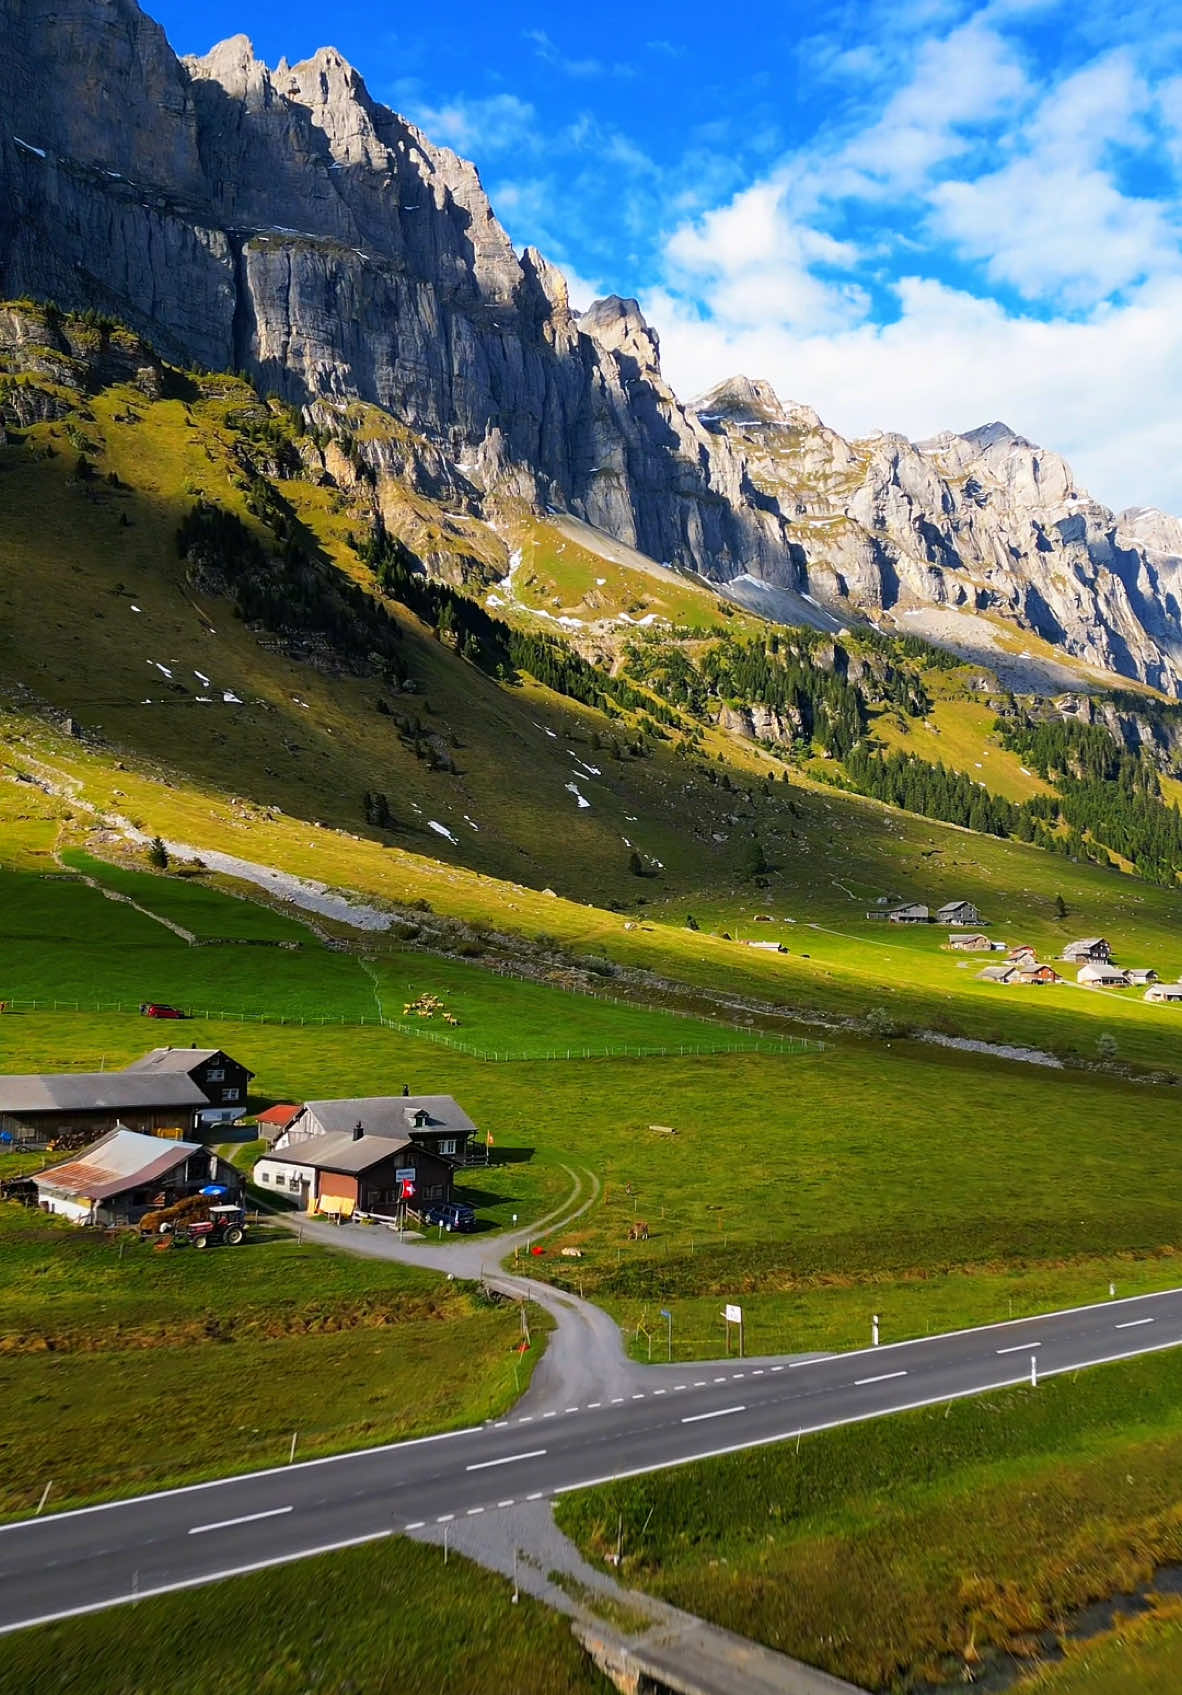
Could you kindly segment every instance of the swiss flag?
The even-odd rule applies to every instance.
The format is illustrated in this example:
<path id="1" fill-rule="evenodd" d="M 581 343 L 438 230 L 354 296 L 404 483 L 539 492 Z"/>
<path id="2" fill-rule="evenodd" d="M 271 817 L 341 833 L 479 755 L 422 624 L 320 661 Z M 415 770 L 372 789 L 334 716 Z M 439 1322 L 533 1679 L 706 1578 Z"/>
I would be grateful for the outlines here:
<path id="1" fill-rule="evenodd" d="M 403 1179 L 401 1183 L 400 1194 L 401 1199 L 406 1200 L 414 1197 L 415 1193 L 415 1182 Z"/>

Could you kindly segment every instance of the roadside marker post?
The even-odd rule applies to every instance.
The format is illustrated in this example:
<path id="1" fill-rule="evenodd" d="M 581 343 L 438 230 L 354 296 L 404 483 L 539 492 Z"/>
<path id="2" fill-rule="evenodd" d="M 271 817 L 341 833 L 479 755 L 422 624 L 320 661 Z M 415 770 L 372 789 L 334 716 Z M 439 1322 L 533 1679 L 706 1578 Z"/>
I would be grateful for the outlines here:
<path id="1" fill-rule="evenodd" d="M 1030 1380 L 1031 1386 L 1037 1386 L 1037 1355 L 1032 1353 L 1030 1359 Z"/>
<path id="2" fill-rule="evenodd" d="M 52 1479 L 45 1486 L 36 1510 L 38 1516 L 43 1511 L 49 1496 L 52 1486 Z"/>
<path id="3" fill-rule="evenodd" d="M 298 1432 L 292 1432 L 289 1456 L 289 1464 L 294 1463 L 294 1459 L 295 1455 L 298 1436 Z"/>
<path id="4" fill-rule="evenodd" d="M 880 1345 L 880 1320 L 878 1314 L 872 1314 L 872 1345 L 876 1347 Z"/>
<path id="5" fill-rule="evenodd" d="M 660 1316 L 664 1318 L 667 1322 L 667 1359 L 671 1364 L 672 1356 L 672 1330 L 673 1324 L 672 1313 L 670 1309 L 660 1309 Z"/>

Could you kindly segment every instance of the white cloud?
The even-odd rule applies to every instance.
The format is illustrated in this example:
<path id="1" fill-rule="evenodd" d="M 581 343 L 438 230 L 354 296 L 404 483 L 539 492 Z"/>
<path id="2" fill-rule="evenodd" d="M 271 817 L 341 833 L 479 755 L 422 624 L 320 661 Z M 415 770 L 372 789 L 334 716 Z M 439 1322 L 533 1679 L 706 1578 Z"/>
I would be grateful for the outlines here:
<path id="1" fill-rule="evenodd" d="M 627 62 L 609 61 L 591 56 L 576 56 L 565 54 L 544 30 L 535 28 L 522 31 L 523 38 L 532 44 L 537 56 L 556 69 L 573 78 L 593 78 L 607 76 L 630 78 L 636 75 L 636 68 Z"/>
<path id="2" fill-rule="evenodd" d="M 432 141 L 466 154 L 478 151 L 483 155 L 539 145 L 535 110 L 530 103 L 508 92 L 473 98 L 455 96 L 433 106 L 411 99 L 406 106 L 407 113 Z"/>
<path id="3" fill-rule="evenodd" d="M 946 428 L 962 430 L 999 417 L 1023 434 L 1066 455 L 1085 486 L 1110 505 L 1154 504 L 1182 513 L 1182 469 L 1177 456 L 1177 395 L 1182 387 L 1182 279 L 1173 277 L 1145 286 L 1126 305 L 1103 306 L 1085 320 L 1048 320 L 1008 314 L 1001 305 L 926 279 L 907 278 L 898 286 L 900 316 L 889 325 L 862 323 L 832 332 L 798 336 L 778 325 L 738 327 L 705 320 L 670 293 L 655 292 L 642 303 L 661 336 L 664 372 L 680 394 L 694 395 L 735 371 L 770 380 L 783 399 L 814 404 L 826 421 L 847 436 L 888 428 L 920 440 Z"/>

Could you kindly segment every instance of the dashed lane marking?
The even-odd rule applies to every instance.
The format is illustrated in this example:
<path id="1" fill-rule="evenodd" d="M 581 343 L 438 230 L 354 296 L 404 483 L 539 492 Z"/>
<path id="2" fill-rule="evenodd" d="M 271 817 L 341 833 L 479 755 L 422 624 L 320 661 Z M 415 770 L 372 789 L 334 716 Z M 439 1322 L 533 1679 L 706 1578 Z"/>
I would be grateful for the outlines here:
<path id="1" fill-rule="evenodd" d="M 684 1417 L 680 1420 L 684 1424 L 701 1421 L 743 1412 L 746 1410 L 745 1406 L 738 1405 L 734 1406 Z"/>
<path id="2" fill-rule="evenodd" d="M 908 1375 L 905 1369 L 893 1372 L 882 1374 L 859 1380 L 854 1380 L 854 1386 L 864 1386 L 894 1379 Z"/>
<path id="3" fill-rule="evenodd" d="M 1121 1329 L 1141 1326 L 1151 1324 L 1156 1321 L 1151 1317 L 1143 1317 L 1143 1318 L 1126 1321 L 1115 1325 L 1115 1329 Z"/>
<path id="4" fill-rule="evenodd" d="M 548 1450 L 539 1449 L 479 1462 L 468 1464 L 465 1469 L 469 1472 L 496 1467 L 515 1462 L 544 1456 Z"/>
<path id="5" fill-rule="evenodd" d="M 229 1519 L 192 1527 L 188 1531 L 189 1535 L 201 1534 L 230 1528 L 291 1513 L 294 1509 L 290 1504 L 280 1507 Z"/>
<path id="6" fill-rule="evenodd" d="M 1002 1355 L 1019 1352 L 1027 1352 L 1033 1349 L 1041 1348 L 1042 1344 L 1041 1341 L 1033 1341 L 1014 1345 L 995 1350 L 998 1355 Z"/>

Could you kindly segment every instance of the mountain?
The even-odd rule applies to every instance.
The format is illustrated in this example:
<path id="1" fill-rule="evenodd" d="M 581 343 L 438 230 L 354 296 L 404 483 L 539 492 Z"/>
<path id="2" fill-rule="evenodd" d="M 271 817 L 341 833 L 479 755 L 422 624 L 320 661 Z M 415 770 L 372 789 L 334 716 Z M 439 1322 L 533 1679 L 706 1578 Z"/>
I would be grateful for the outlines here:
<path id="1" fill-rule="evenodd" d="M 561 275 L 530 247 L 518 254 L 494 215 L 474 167 L 371 98 L 359 74 L 331 47 L 296 65 L 265 66 L 241 35 L 199 58 L 177 59 L 160 28 L 130 0 L 0 0 L 6 48 L 0 68 L 0 292 L 108 315 L 145 336 L 168 360 L 241 373 L 347 443 L 374 475 L 390 522 L 416 491 L 495 528 L 508 501 L 572 514 L 646 556 L 726 585 L 773 617 L 818 623 L 936 617 L 926 633 L 953 642 L 953 615 L 999 614 L 1087 663 L 1182 693 L 1181 567 L 1158 526 L 1134 514 L 1118 519 L 1076 487 L 1067 464 L 999 425 L 918 445 L 893 435 L 846 443 L 805 407 L 783 408 L 768 385 L 735 378 L 692 407 L 681 403 L 661 375 L 658 338 L 633 301 L 613 297 L 575 314 Z"/>
<path id="2" fill-rule="evenodd" d="M 1182 522 L 1155 511 L 1111 512 L 1078 486 L 1068 463 L 1000 422 L 918 443 L 888 432 L 850 442 L 832 430 L 806 405 L 782 405 L 768 385 L 739 377 L 719 385 L 693 404 L 700 419 L 746 460 L 752 480 L 788 515 L 804 554 L 807 591 L 832 612 L 852 609 L 954 646 L 991 636 L 976 614 L 999 614 L 1090 665 L 1178 693 L 1182 667 Z"/>

